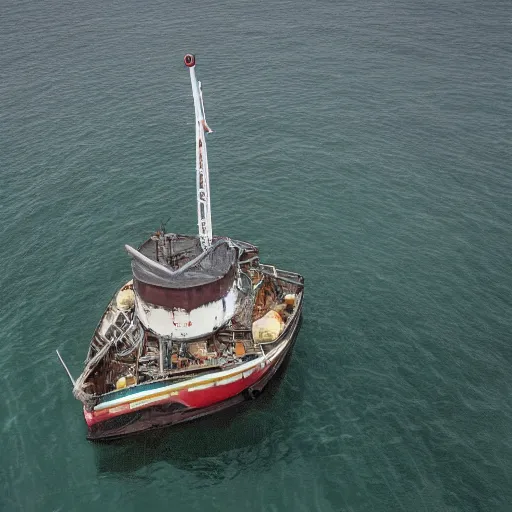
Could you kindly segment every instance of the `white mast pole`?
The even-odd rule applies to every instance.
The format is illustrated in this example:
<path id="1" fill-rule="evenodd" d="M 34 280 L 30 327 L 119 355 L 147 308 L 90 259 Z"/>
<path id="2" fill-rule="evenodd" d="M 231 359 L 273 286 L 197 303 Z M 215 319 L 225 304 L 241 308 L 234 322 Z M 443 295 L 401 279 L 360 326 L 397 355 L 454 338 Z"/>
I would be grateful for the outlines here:
<path id="1" fill-rule="evenodd" d="M 205 131 L 210 133 L 211 131 L 206 123 L 202 96 L 201 83 L 197 81 L 195 73 L 195 55 L 187 54 L 184 59 L 185 65 L 189 68 L 195 109 L 196 129 L 196 172 L 197 204 L 198 224 L 200 241 L 203 251 L 210 247 L 212 240 L 212 228 L 210 202 L 209 174 L 206 145 L 205 136 Z"/>

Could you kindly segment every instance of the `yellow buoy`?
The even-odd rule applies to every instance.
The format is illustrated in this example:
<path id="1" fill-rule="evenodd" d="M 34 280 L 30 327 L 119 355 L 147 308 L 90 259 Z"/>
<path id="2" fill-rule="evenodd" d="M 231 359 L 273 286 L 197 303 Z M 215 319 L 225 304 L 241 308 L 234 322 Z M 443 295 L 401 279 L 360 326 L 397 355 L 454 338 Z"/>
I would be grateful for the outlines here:
<path id="1" fill-rule="evenodd" d="M 267 342 L 271 342 L 277 339 L 281 333 L 284 327 L 284 323 L 282 318 L 277 311 L 269 311 L 265 316 L 256 321 L 252 325 L 252 331 L 253 339 L 256 343 Z"/>
<path id="2" fill-rule="evenodd" d="M 134 307 L 135 299 L 135 295 L 133 290 L 128 288 L 123 290 L 119 291 L 116 298 L 116 304 L 119 309 L 124 310 L 129 310 Z"/>
<path id="3" fill-rule="evenodd" d="M 123 389 L 130 386 L 135 384 L 136 382 L 135 376 L 131 375 L 127 375 L 122 377 L 117 380 L 116 385 L 116 389 Z"/>
<path id="4" fill-rule="evenodd" d="M 286 305 L 291 306 L 295 306 L 296 298 L 295 294 L 287 294 L 284 299 Z"/>

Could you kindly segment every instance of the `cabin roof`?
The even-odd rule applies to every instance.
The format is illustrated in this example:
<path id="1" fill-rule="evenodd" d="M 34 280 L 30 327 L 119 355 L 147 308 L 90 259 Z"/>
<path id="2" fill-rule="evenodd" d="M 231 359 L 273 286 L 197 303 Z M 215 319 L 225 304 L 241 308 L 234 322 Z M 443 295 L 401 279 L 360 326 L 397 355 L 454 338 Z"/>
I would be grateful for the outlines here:
<path id="1" fill-rule="evenodd" d="M 142 244 L 138 251 L 128 246 L 127 250 L 132 258 L 132 270 L 134 279 L 147 284 L 167 288 L 185 288 L 202 286 L 221 279 L 228 274 L 235 264 L 237 259 L 237 249 L 225 238 L 215 237 L 209 249 L 203 252 L 200 243 L 198 236 L 177 235 L 172 233 L 152 237 Z"/>

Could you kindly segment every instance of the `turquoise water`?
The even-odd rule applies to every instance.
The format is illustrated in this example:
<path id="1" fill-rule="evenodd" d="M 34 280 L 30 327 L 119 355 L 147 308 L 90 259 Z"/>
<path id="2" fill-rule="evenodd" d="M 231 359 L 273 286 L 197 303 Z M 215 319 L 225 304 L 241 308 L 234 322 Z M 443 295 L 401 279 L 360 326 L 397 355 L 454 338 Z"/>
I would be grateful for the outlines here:
<path id="1" fill-rule="evenodd" d="M 362 2 L 203 2 L 192 7 L 184 2 L 46 2 L 3 2 L 0 18 L 0 263 L 0 337 L 1 427 L 0 509 L 8 511 L 156 510 L 355 511 L 512 511 L 511 291 L 512 147 L 512 6 L 509 1 Z M 188 51 L 198 55 L 198 77 L 203 81 L 207 120 L 215 132 L 208 137 L 214 233 L 255 242 L 266 262 L 302 273 L 307 280 L 304 322 L 286 371 L 259 400 L 228 414 L 112 445 L 89 444 L 81 411 L 54 351 L 59 348 L 75 376 L 80 372 L 92 332 L 110 296 L 131 274 L 123 243 L 138 244 L 170 216 L 168 230 L 195 232 L 193 110 L 189 78 L 181 60 Z"/>

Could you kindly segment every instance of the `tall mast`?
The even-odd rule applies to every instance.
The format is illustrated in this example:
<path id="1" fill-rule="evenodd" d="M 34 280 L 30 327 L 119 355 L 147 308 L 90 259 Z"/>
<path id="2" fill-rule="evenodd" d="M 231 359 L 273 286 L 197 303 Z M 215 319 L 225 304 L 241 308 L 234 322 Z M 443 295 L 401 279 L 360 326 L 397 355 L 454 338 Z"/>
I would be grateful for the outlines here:
<path id="1" fill-rule="evenodd" d="M 211 131 L 206 122 L 202 95 L 201 82 L 198 82 L 195 73 L 195 55 L 187 54 L 184 58 L 185 65 L 189 68 L 195 109 L 196 131 L 196 173 L 197 207 L 199 235 L 200 241 L 203 251 L 210 247 L 212 240 L 212 228 L 210 202 L 210 197 L 209 174 L 205 136 L 205 132 L 211 133 Z"/>

